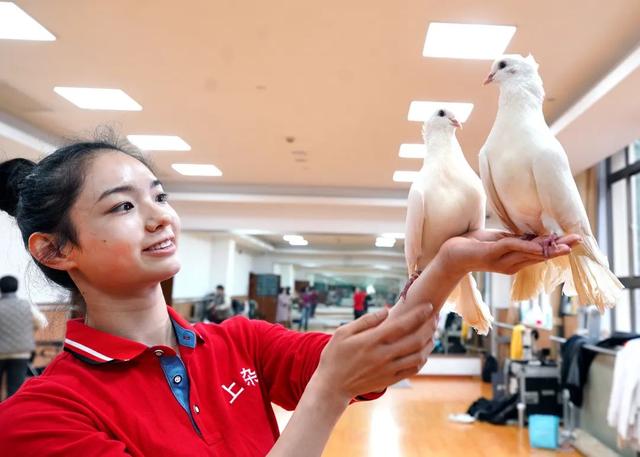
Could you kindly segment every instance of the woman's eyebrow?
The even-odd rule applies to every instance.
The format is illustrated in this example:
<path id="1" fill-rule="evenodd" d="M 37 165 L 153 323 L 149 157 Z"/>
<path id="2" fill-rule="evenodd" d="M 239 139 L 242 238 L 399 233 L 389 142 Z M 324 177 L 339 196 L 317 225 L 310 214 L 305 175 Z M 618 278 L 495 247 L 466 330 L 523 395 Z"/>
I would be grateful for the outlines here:
<path id="1" fill-rule="evenodd" d="M 96 204 L 108 196 L 117 193 L 124 193 L 131 192 L 129 193 L 135 192 L 135 188 L 130 185 L 123 185 L 105 191 L 101 195 L 96 202 Z M 151 182 L 150 188 L 152 189 L 158 186 L 162 186 L 161 180 L 156 179 Z"/>
<path id="2" fill-rule="evenodd" d="M 132 185 L 123 185 L 105 191 L 101 195 L 96 202 L 97 203 L 99 202 L 110 195 L 114 194 L 115 193 L 122 193 L 133 192 L 135 191 Z"/>

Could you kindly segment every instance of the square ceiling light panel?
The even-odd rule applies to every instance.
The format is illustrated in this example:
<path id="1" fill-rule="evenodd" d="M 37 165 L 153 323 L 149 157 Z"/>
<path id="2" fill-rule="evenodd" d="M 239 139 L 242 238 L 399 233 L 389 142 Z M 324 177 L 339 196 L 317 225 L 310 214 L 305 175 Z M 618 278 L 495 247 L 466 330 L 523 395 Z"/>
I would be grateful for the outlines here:
<path id="1" fill-rule="evenodd" d="M 394 238 L 381 237 L 377 237 L 376 239 L 375 246 L 378 247 L 392 247 L 395 245 L 396 239 Z"/>
<path id="2" fill-rule="evenodd" d="M 58 86 L 53 88 L 57 94 L 61 96 L 81 109 L 97 110 L 142 111 L 142 106 L 120 89 L 96 88 L 66 87 L 60 87 Z"/>
<path id="3" fill-rule="evenodd" d="M 172 164 L 172 168 L 181 174 L 187 176 L 222 176 L 222 171 L 212 164 Z"/>
<path id="4" fill-rule="evenodd" d="M 128 141 L 143 151 L 187 151 L 191 150 L 191 146 L 178 136 L 172 135 L 127 135 Z"/>
<path id="5" fill-rule="evenodd" d="M 444 109 L 453 112 L 457 120 L 462 123 L 466 122 L 472 111 L 474 106 L 473 103 L 463 102 L 428 101 L 412 101 L 409 108 L 408 117 L 408 121 L 419 121 L 423 122 L 429 119 L 438 109 Z"/>
<path id="6" fill-rule="evenodd" d="M 470 59 L 493 60 L 503 54 L 516 30 L 515 26 L 431 22 L 429 25 L 423 50 L 423 57 Z"/>
<path id="7" fill-rule="evenodd" d="M 55 41 L 56 37 L 52 34 L 33 18 L 13 2 L 0 2 L 0 39 L 24 40 L 41 41 Z"/>
<path id="8" fill-rule="evenodd" d="M 426 148 L 425 144 L 420 143 L 418 144 L 401 144 L 399 151 L 399 157 L 404 158 L 413 158 L 424 159 L 426 155 Z"/>
<path id="9" fill-rule="evenodd" d="M 393 181 L 398 182 L 408 182 L 412 183 L 415 179 L 419 172 L 415 171 L 395 171 L 393 177 Z"/>

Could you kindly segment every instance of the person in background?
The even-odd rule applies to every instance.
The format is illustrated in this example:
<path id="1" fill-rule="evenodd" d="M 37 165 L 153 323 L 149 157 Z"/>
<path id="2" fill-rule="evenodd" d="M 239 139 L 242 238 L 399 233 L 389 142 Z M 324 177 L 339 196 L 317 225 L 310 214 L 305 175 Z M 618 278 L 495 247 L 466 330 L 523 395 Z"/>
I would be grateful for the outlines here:
<path id="1" fill-rule="evenodd" d="M 369 311 L 369 307 L 372 306 L 373 302 L 373 295 L 371 294 L 366 294 L 364 302 L 364 313 L 368 313 Z"/>
<path id="2" fill-rule="evenodd" d="M 316 309 L 318 303 L 319 295 L 317 291 L 314 286 L 311 286 L 309 290 L 310 296 L 310 317 L 315 317 L 315 313 Z"/>
<path id="3" fill-rule="evenodd" d="M 0 279 L 0 290 L 2 294 L 0 298 L 0 385 L 5 371 L 7 372 L 7 398 L 15 393 L 25 380 L 29 361 L 31 354 L 35 349 L 34 334 L 35 329 L 44 328 L 47 324 L 47 320 L 43 313 L 34 305 L 25 300 L 18 298 L 16 294 L 18 287 L 18 280 L 12 276 L 5 276 Z"/>
<path id="4" fill-rule="evenodd" d="M 289 288 L 282 288 L 282 286 L 279 290 L 279 294 L 277 300 L 276 318 L 276 322 L 286 327 L 286 328 L 290 328 L 290 318 L 291 302 L 291 298 L 289 294 Z"/>
<path id="5" fill-rule="evenodd" d="M 366 292 L 358 287 L 356 287 L 353 297 L 354 315 L 354 319 L 358 319 L 360 317 L 365 314 L 365 306 Z"/>
<path id="6" fill-rule="evenodd" d="M 208 297 L 207 310 L 206 314 L 209 321 L 216 323 L 220 323 L 229 317 L 230 317 L 231 311 L 230 305 L 226 303 L 225 290 L 223 285 L 217 285 L 215 293 L 213 295 L 209 294 Z"/>
<path id="7" fill-rule="evenodd" d="M 298 330 L 302 330 L 303 326 L 305 331 L 308 329 L 308 322 L 310 314 L 311 300 L 311 296 L 310 291 L 308 286 L 305 290 L 300 290 L 299 297 L 300 295 L 299 307 L 301 314 Z"/>

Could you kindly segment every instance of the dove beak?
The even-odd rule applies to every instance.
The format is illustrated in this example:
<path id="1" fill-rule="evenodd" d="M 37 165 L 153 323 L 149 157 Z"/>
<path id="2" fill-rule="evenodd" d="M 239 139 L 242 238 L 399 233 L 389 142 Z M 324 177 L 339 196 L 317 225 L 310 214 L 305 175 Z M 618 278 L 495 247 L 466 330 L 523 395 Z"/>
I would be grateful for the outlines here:
<path id="1" fill-rule="evenodd" d="M 455 127 L 461 129 L 462 129 L 462 124 L 455 118 L 450 118 L 450 124 Z"/>
<path id="2" fill-rule="evenodd" d="M 495 73 L 490 73 L 486 78 L 483 83 L 483 85 L 485 85 L 489 84 L 494 81 Z"/>

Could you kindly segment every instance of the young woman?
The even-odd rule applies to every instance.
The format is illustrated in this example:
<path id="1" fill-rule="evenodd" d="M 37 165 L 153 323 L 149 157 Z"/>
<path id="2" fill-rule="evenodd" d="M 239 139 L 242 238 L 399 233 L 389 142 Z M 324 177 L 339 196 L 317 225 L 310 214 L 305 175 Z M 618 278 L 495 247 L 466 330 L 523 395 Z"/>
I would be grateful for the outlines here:
<path id="1" fill-rule="evenodd" d="M 110 142 L 86 142 L 61 148 L 37 164 L 19 158 L 0 164 L 0 209 L 16 217 L 25 245 L 39 268 L 54 282 L 72 291 L 86 305 L 86 318 L 68 322 L 65 351 L 52 362 L 43 375 L 29 381 L 0 407 L 0 447 L 13 455 L 98 456 L 154 456 L 205 455 L 228 456 L 319 456 L 334 425 L 349 402 L 377 398 L 387 386 L 419 371 L 431 350 L 437 310 L 462 275 L 474 269 L 510 273 L 543 259 L 540 243 L 512 238 L 499 233 L 482 232 L 450 240 L 409 291 L 407 298 L 389 313 L 382 310 L 339 328 L 333 337 L 314 333 L 300 334 L 266 322 L 235 318 L 220 324 L 189 324 L 165 304 L 159 282 L 175 275 L 180 267 L 176 254 L 181 224 L 156 177 L 140 155 Z M 296 411 L 280 437 L 270 402 Z M 578 237 L 562 238 L 551 255 L 565 255 Z"/>

